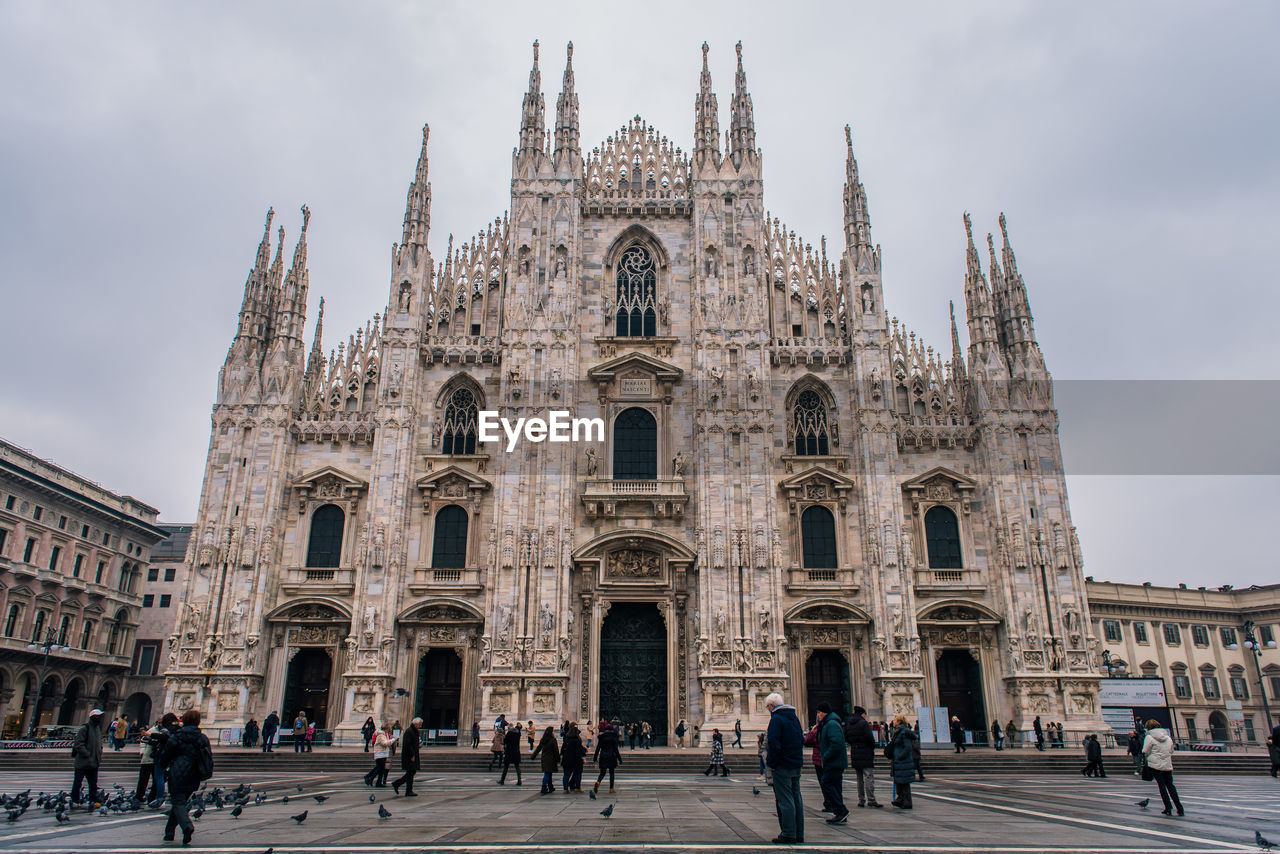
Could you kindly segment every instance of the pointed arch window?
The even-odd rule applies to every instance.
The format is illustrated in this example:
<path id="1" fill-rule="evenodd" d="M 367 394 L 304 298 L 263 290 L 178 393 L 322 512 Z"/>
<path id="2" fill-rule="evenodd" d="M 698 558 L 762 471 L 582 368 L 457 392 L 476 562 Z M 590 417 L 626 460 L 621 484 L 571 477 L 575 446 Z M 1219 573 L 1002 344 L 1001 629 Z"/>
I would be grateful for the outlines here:
<path id="1" fill-rule="evenodd" d="M 475 396 L 471 390 L 464 388 L 458 388 L 451 394 L 445 409 L 445 418 L 441 453 L 452 455 L 471 455 L 476 453 L 476 445 L 478 414 L 478 406 Z"/>
<path id="2" fill-rule="evenodd" d="M 616 335 L 620 337 L 656 337 L 656 269 L 650 252 L 641 245 L 633 245 L 626 250 L 619 261 L 616 282 Z"/>
<path id="3" fill-rule="evenodd" d="M 654 480 L 657 476 L 657 427 L 655 417 L 644 408 L 634 407 L 622 412 L 615 421 L 613 440 L 613 480 Z"/>
<path id="4" fill-rule="evenodd" d="M 466 511 L 457 505 L 451 505 L 441 508 L 435 518 L 432 554 L 432 568 L 456 569 L 465 568 L 467 547 L 468 519 Z"/>
<path id="5" fill-rule="evenodd" d="M 345 516 L 341 508 L 333 504 L 327 504 L 318 508 L 313 515 L 311 524 L 306 566 L 310 568 L 339 568 Z"/>
<path id="6" fill-rule="evenodd" d="M 806 509 L 801 516 L 801 527 L 804 569 L 833 569 L 838 567 L 834 516 L 826 506 L 815 505 Z"/>
<path id="7" fill-rule="evenodd" d="M 954 512 L 948 508 L 936 505 L 925 514 L 925 527 L 930 569 L 962 569 L 961 548 L 958 523 Z"/>
<path id="8" fill-rule="evenodd" d="M 827 455 L 829 451 L 830 441 L 827 409 L 820 396 L 813 389 L 807 389 L 799 395 L 794 406 L 792 422 L 795 452 L 798 455 Z"/>

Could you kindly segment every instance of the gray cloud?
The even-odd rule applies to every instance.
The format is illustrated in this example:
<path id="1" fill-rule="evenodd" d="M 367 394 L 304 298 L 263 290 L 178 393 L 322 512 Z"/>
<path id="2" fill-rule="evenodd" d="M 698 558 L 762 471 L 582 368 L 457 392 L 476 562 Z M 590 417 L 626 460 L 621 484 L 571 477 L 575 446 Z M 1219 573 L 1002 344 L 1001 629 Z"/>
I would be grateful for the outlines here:
<path id="1" fill-rule="evenodd" d="M 441 255 L 449 232 L 464 240 L 507 207 L 510 160 L 533 38 L 541 38 L 548 109 L 559 89 L 564 43 L 573 38 L 585 146 L 593 146 L 637 112 L 688 149 L 702 40 L 708 40 L 724 126 L 732 87 L 733 42 L 743 39 L 771 210 L 808 241 L 839 235 L 844 123 L 851 123 L 878 241 L 883 245 L 888 307 L 936 347 L 947 348 L 946 301 L 962 299 L 964 209 L 987 231 L 1005 209 L 1048 364 L 1058 379 L 1276 379 L 1277 261 L 1269 248 L 1278 227 L 1277 12 L 1271 3 L 830 4 L 649 4 L 644 6 L 513 4 L 479 16 L 473 4 L 103 4 L 80 3 L 0 5 L 0 283 L 6 330 L 0 338 L 0 433 L 72 469 L 159 506 L 170 520 L 194 515 L 208 434 L 208 410 L 266 207 L 274 204 L 293 241 L 304 201 L 315 212 L 310 230 L 312 302 L 325 295 L 330 343 L 381 309 L 422 122 L 432 122 L 433 249 Z M 1071 477 L 1072 498 L 1091 574 L 1138 581 L 1159 570 L 1189 583 L 1274 581 L 1260 561 L 1261 508 L 1274 508 L 1275 477 Z M 1063 440 L 1105 428 L 1105 422 L 1062 401 Z M 1157 554 L 1173 519 L 1182 547 Z M 1238 531 L 1223 553 L 1221 530 Z"/>

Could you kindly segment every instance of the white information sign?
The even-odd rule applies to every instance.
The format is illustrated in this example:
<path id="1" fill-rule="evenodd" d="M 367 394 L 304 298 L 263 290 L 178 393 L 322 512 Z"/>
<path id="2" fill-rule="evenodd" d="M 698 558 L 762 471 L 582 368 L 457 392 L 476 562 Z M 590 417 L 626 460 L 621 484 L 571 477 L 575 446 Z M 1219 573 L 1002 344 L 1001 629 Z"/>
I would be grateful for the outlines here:
<path id="1" fill-rule="evenodd" d="M 1100 705 L 1104 707 L 1167 707 L 1167 701 L 1163 679 L 1101 679 L 1099 693 Z"/>
<path id="2" fill-rule="evenodd" d="M 921 743 L 935 743 L 937 740 L 934 732 L 932 711 L 929 707 L 916 706 L 916 714 L 920 727 L 920 737 Z"/>

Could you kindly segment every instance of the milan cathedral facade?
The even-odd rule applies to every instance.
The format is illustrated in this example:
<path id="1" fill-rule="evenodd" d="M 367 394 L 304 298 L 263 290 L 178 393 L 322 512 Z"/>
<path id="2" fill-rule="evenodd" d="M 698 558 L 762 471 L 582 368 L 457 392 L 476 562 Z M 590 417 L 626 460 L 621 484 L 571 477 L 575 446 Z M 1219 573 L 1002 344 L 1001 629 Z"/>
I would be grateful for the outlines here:
<path id="1" fill-rule="evenodd" d="M 767 693 L 780 690 L 808 718 L 819 701 L 865 706 L 874 718 L 943 705 L 976 732 L 1002 721 L 1063 720 L 1068 731 L 1099 728 L 1097 650 L 1067 498 L 1052 387 L 1003 215 L 983 259 L 970 230 L 963 278 L 967 351 L 952 316 L 950 351 L 936 351 L 887 315 L 881 261 L 848 131 L 842 248 L 809 244 L 769 213 L 740 45 L 728 130 L 722 136 L 705 47 L 688 154 L 637 116 L 589 153 L 581 148 L 571 46 L 548 134 L 536 45 L 513 158 L 510 211 L 437 260 L 428 247 L 431 199 L 425 127 L 383 311 L 326 355 L 322 345 L 323 301 L 307 347 L 307 218 L 286 268 L 283 228 L 272 249 L 271 213 L 246 284 L 237 331 L 220 374 L 201 502 L 187 558 L 190 570 L 167 673 L 167 709 L 200 708 L 213 726 L 303 711 L 322 729 L 355 731 L 368 716 L 406 721 L 416 713 L 445 734 L 499 714 L 544 725 L 567 719 L 649 720 L 661 739 L 679 722 L 761 729 Z M 478 442 L 479 413 L 542 418 L 553 409 L 604 421 L 602 442 Z"/>

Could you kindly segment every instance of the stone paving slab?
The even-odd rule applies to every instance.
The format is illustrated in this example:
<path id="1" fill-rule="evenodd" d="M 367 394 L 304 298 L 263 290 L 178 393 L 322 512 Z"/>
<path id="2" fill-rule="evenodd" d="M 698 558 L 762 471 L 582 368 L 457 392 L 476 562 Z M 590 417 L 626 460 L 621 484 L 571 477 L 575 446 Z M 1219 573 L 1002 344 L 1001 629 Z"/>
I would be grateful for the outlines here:
<path id="1" fill-rule="evenodd" d="M 541 852 L 684 851 L 717 854 L 775 849 L 768 841 L 778 832 L 771 791 L 754 778 L 722 779 L 620 778 L 618 792 L 593 801 L 586 796 L 560 793 L 540 797 L 536 788 L 494 785 L 490 775 L 470 774 L 418 784 L 418 799 L 395 797 L 390 789 L 368 789 L 349 775 L 306 774 L 300 796 L 290 778 L 245 774 L 216 778 L 218 786 L 249 782 L 269 793 L 268 804 L 247 807 L 239 820 L 211 808 L 197 824 L 195 843 L 187 850 L 235 854 L 347 852 Z M 1179 777 L 1177 783 L 1190 813 L 1183 819 L 1163 817 L 1155 787 L 1129 775 L 1115 775 L 1105 780 L 1014 778 L 992 775 L 962 779 L 938 776 L 914 787 L 915 811 L 853 809 L 847 826 L 827 826 L 818 810 L 822 799 L 812 778 L 802 781 L 806 804 L 805 851 L 1048 852 L 1230 851 L 1253 850 L 1253 830 L 1280 841 L 1280 788 L 1269 778 Z M 178 843 L 161 843 L 162 811 L 103 817 L 76 812 L 68 825 L 57 826 L 51 814 L 33 810 L 16 823 L 0 822 L 0 852 L 181 851 Z M 0 791 L 58 789 L 69 784 L 68 774 L 12 774 L 0 769 Z M 370 794 L 393 813 L 390 819 L 379 819 Z M 287 817 L 307 808 L 307 821 L 299 827 Z M 1143 812 L 1133 802 L 1152 797 L 1152 806 Z M 598 814 L 610 802 L 616 806 L 609 820 Z M 330 796 L 322 805 L 308 796 L 318 793 Z M 761 796 L 752 796 L 752 785 L 761 786 Z"/>

